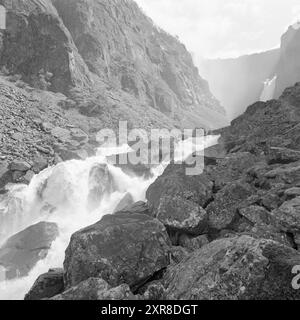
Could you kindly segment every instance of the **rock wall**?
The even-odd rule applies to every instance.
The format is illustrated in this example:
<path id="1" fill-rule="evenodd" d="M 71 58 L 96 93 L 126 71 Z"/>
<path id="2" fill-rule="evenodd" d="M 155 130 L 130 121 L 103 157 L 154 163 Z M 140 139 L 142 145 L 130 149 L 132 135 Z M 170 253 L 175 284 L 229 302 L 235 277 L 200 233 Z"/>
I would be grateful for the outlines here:
<path id="1" fill-rule="evenodd" d="M 0 65 L 13 74 L 21 74 L 25 81 L 41 89 L 46 89 L 70 95 L 70 89 L 79 87 L 81 97 L 83 90 L 89 97 L 92 92 L 101 92 L 104 100 L 112 96 L 120 104 L 129 99 L 131 105 L 145 105 L 152 113 L 159 112 L 166 115 L 181 126 L 193 127 L 200 126 L 211 128 L 226 125 L 226 119 L 224 110 L 210 92 L 206 81 L 200 77 L 190 55 L 183 44 L 157 27 L 152 22 L 133 1 L 121 0 L 108 1 L 100 0 L 26 0 L 2 0 L 1 4 L 7 8 L 7 29 L 3 32 L 0 50 Z M 127 113 L 122 106 L 122 114 Z M 150 122 L 155 116 L 151 116 Z"/>

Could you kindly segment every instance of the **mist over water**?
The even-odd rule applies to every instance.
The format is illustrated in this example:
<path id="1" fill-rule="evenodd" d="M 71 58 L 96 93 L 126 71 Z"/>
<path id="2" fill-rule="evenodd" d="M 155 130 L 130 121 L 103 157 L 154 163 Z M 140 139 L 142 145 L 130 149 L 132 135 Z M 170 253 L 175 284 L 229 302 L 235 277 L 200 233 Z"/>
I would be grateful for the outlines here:
<path id="1" fill-rule="evenodd" d="M 98 149 L 97 156 L 82 160 L 75 160 L 64 162 L 46 169 L 34 177 L 29 185 L 11 185 L 7 194 L 0 198 L 0 243 L 4 243 L 6 239 L 32 225 L 42 221 L 55 222 L 59 227 L 60 235 L 53 243 L 46 258 L 38 262 L 34 268 L 27 277 L 9 281 L 2 281 L 0 268 L 0 300 L 21 300 L 29 290 L 38 276 L 46 272 L 51 268 L 62 268 L 64 259 L 64 254 L 73 233 L 100 220 L 106 214 L 112 214 L 116 207 L 126 194 L 130 193 L 135 201 L 144 201 L 146 192 L 148 188 L 164 170 L 168 163 L 164 163 L 152 169 L 153 176 L 147 179 L 124 173 L 121 169 L 107 162 L 106 156 L 128 151 L 129 147 L 115 148 Z M 196 145 L 194 139 L 189 139 L 176 145 L 175 152 L 175 161 L 183 160 L 196 151 L 200 151 L 217 143 L 219 136 L 202 137 L 201 142 Z M 92 196 L 95 189 L 98 193 L 98 199 Z"/>
<path id="2" fill-rule="evenodd" d="M 271 79 L 267 79 L 264 83 L 264 88 L 260 98 L 260 101 L 265 102 L 270 100 L 274 98 L 275 90 L 276 90 L 276 86 L 277 76 L 273 76 L 275 77 Z"/>

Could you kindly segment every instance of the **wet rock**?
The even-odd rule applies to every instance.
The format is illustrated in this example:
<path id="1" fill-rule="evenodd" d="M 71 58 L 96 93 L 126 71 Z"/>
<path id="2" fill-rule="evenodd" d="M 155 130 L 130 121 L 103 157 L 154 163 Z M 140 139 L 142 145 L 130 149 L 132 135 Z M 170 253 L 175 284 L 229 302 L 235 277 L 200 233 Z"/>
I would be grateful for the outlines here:
<path id="1" fill-rule="evenodd" d="M 131 205 L 130 205 L 119 211 L 116 211 L 120 213 L 134 214 L 138 214 L 151 215 L 151 211 L 149 207 L 146 202 L 140 201 L 135 203 Z"/>
<path id="2" fill-rule="evenodd" d="M 125 284 L 121 285 L 117 287 L 113 288 L 105 281 L 99 278 L 90 278 L 84 281 L 62 293 L 58 295 L 51 298 L 50 300 L 70 300 L 68 301 L 77 300 L 91 300 L 95 301 L 100 300 L 136 300 L 136 299 L 130 290 L 129 286 Z"/>
<path id="3" fill-rule="evenodd" d="M 29 170 L 30 171 L 27 171 L 25 175 L 25 176 L 21 179 L 25 182 L 23 183 L 30 184 L 31 181 L 35 174 L 33 171 Z"/>
<path id="4" fill-rule="evenodd" d="M 89 175 L 89 179 L 88 183 L 89 185 L 88 206 L 88 210 L 92 211 L 97 208 L 98 208 L 103 198 L 106 194 L 110 194 L 113 190 L 113 179 L 106 164 L 95 164 L 91 169 Z"/>
<path id="5" fill-rule="evenodd" d="M 14 161 L 10 163 L 9 168 L 12 172 L 13 171 L 25 172 L 31 169 L 32 165 L 25 161 L 21 160 L 14 160 Z"/>
<path id="6" fill-rule="evenodd" d="M 126 194 L 116 207 L 114 210 L 114 212 L 118 212 L 121 211 L 127 207 L 132 205 L 134 202 L 134 200 L 131 194 L 130 193 L 126 193 Z"/>
<path id="7" fill-rule="evenodd" d="M 36 174 L 40 172 L 48 167 L 48 163 L 47 159 L 46 159 L 42 157 L 36 157 L 34 160 L 33 164 L 32 169 Z"/>
<path id="8" fill-rule="evenodd" d="M 170 242 L 165 227 L 157 220 L 143 214 L 133 213 L 120 213 L 105 216 L 99 222 L 74 234 L 66 251 L 66 255 L 64 264 L 65 274 L 65 282 L 68 289 L 91 277 L 101 277 L 111 285 L 116 286 L 126 283 L 132 288 L 138 287 L 157 272 L 166 267 L 169 263 L 169 258 Z"/>
<path id="9" fill-rule="evenodd" d="M 300 299 L 300 291 L 292 288 L 292 280 L 294 276 L 292 272 L 293 267 L 300 264 L 300 254 L 293 249 L 279 244 L 270 240 L 258 240 L 248 236 L 241 236 L 232 238 L 217 240 L 203 247 L 199 250 L 194 252 L 191 256 L 179 264 L 169 267 L 164 277 L 163 282 L 166 289 L 166 293 L 167 299 L 206 300 L 289 300 Z"/>
<path id="10" fill-rule="evenodd" d="M 64 287 L 63 276 L 64 272 L 63 269 L 50 269 L 47 273 L 43 274 L 40 276 L 38 278 L 35 282 L 30 290 L 26 295 L 24 300 L 40 300 L 44 299 L 51 298 L 63 292 Z"/>
<path id="11" fill-rule="evenodd" d="M 58 226 L 54 223 L 42 222 L 28 228 L 9 238 L 0 249 L 0 263 L 6 270 L 6 279 L 12 279 L 28 275 L 30 271 L 35 265 L 39 261 L 46 257 L 52 243 L 57 237 L 59 233 Z"/>

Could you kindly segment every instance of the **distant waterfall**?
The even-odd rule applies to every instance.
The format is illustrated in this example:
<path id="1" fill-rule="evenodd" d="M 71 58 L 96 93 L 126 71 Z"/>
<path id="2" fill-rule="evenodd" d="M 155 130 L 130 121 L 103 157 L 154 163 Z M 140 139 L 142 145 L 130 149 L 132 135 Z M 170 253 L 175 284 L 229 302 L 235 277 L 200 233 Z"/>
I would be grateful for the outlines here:
<path id="1" fill-rule="evenodd" d="M 264 88 L 260 97 L 260 101 L 261 101 L 265 102 L 273 99 L 274 97 L 276 87 L 277 75 L 276 75 L 271 79 L 267 79 L 264 83 Z"/>
<path id="2" fill-rule="evenodd" d="M 146 179 L 142 177 L 131 176 L 125 173 L 119 168 L 108 163 L 106 156 L 123 152 L 128 148 L 117 150 L 99 149 L 97 156 L 82 160 L 67 161 L 46 169 L 34 177 L 29 186 L 23 185 L 11 185 L 7 194 L 0 197 L 0 239 L 4 240 L 16 233 L 36 223 L 43 221 L 54 222 L 59 225 L 60 235 L 53 244 L 46 258 L 37 264 L 27 277 L 3 282 L 3 271 L 0 267 L 0 299 L 23 299 L 38 276 L 43 273 L 47 272 L 49 268 L 62 267 L 63 263 L 65 250 L 68 245 L 70 237 L 73 233 L 100 220 L 104 214 L 111 214 L 126 194 L 130 193 L 135 201 L 144 201 L 146 192 L 148 188 L 164 170 L 166 163 L 154 168 L 152 178 Z M 187 152 L 194 143 L 191 138 L 183 142 L 179 142 L 176 147 L 175 160 L 184 160 L 191 154 Z M 207 136 L 193 149 L 199 151 L 217 143 L 219 136 Z"/>

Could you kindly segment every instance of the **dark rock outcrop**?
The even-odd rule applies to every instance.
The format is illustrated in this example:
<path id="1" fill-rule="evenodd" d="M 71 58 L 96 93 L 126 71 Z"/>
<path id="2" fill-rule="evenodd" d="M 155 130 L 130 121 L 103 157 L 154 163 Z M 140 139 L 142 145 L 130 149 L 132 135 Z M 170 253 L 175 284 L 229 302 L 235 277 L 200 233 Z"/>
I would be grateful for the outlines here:
<path id="1" fill-rule="evenodd" d="M 89 278 L 75 286 L 62 293 L 51 298 L 50 300 L 54 300 L 58 301 L 65 300 L 95 300 L 138 300 L 132 293 L 128 285 L 124 284 L 114 288 L 111 287 L 108 283 L 101 279 L 97 278 Z"/>
<path id="2" fill-rule="evenodd" d="M 51 298 L 63 292 L 64 287 L 63 276 L 64 272 L 63 269 L 50 269 L 47 273 L 43 274 L 40 276 L 38 278 L 33 285 L 33 286 L 30 290 L 26 295 L 24 299 L 25 300 L 40 300 L 44 299 Z"/>
<path id="3" fill-rule="evenodd" d="M 292 281 L 294 276 L 292 273 L 294 266 L 300 264 L 300 255 L 298 251 L 269 240 L 256 240 L 247 236 L 242 237 L 223 239 L 215 241 L 195 252 L 187 259 L 177 265 L 170 267 L 164 277 L 164 283 L 166 290 L 167 299 L 202 300 L 274 300 L 289 300 L 300 299 L 300 292 L 292 287 Z"/>
<path id="4" fill-rule="evenodd" d="M 104 216 L 101 221 L 74 234 L 66 251 L 66 256 L 64 264 L 65 274 L 65 283 L 67 288 L 74 286 L 87 279 L 93 277 L 100 277 L 112 286 L 116 286 L 126 283 L 133 289 L 139 287 L 157 272 L 167 267 L 169 263 L 170 242 L 165 227 L 157 220 L 143 214 L 122 212 L 111 215 Z"/>
<path id="5" fill-rule="evenodd" d="M 26 229 L 8 239 L 0 249 L 0 265 L 6 269 L 6 279 L 12 279 L 28 275 L 30 271 L 36 264 L 39 261 L 46 257 L 52 243 L 57 237 L 59 233 L 58 227 L 55 223 L 41 222 Z"/>

